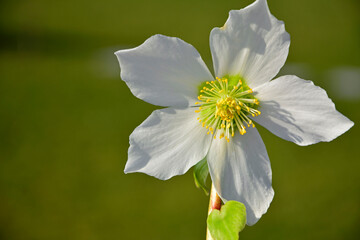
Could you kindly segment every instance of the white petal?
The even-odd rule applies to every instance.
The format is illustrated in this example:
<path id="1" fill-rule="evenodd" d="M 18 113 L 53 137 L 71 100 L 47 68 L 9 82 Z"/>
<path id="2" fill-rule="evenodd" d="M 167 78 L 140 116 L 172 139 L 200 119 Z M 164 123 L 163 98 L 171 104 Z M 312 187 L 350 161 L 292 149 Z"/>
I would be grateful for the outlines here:
<path id="1" fill-rule="evenodd" d="M 241 202 L 246 206 L 247 216 L 247 225 L 254 225 L 267 210 L 273 198 L 274 194 L 271 184 L 272 175 L 270 163 L 265 146 L 256 128 L 248 128 L 246 134 L 242 135 L 238 133 L 228 143 L 224 140 L 217 139 L 213 140 L 211 147 L 207 156 L 211 177 L 216 190 L 223 201 L 234 200 Z"/>
<path id="2" fill-rule="evenodd" d="M 214 79 L 199 54 L 193 46 L 177 38 L 160 35 L 154 35 L 148 39 L 141 45 L 133 49 L 121 50 L 115 53 L 119 61 L 121 70 L 121 77 L 127 84 L 134 95 L 139 98 L 154 105 L 165 106 L 182 107 L 192 105 L 196 99 L 198 91 L 198 86 L 201 82 Z"/>
<path id="3" fill-rule="evenodd" d="M 290 36 L 285 30 L 284 23 L 276 19 L 270 12 L 266 0 L 258 0 L 244 9 L 230 11 L 229 16 L 223 28 L 215 28 L 211 31 L 210 40 L 210 44 L 214 66 L 216 76 L 221 77 L 225 75 L 239 75 L 243 77 L 251 88 L 258 86 L 274 78 L 284 64 L 286 60 L 290 43 Z"/>
<path id="4" fill-rule="evenodd" d="M 211 141 L 211 136 L 206 134 L 207 130 L 201 126 L 197 119 L 198 114 L 194 112 L 194 108 L 189 108 L 181 110 L 177 109 L 168 108 L 166 109 L 156 110 L 140 125 L 136 128 L 130 136 L 130 147 L 128 153 L 128 160 L 125 169 L 125 173 L 136 172 L 142 172 L 160 179 L 165 180 L 177 175 L 184 174 L 190 168 L 205 157 L 208 151 Z"/>
<path id="5" fill-rule="evenodd" d="M 330 141 L 342 134 L 353 126 L 353 122 L 337 111 L 334 104 L 323 89 L 314 85 L 312 81 L 307 81 L 291 75 L 281 77 L 254 89 L 256 97 L 259 98 L 261 115 L 252 119 L 276 135 L 286 140 L 291 141 L 301 146 L 313 144 L 322 141 Z"/>

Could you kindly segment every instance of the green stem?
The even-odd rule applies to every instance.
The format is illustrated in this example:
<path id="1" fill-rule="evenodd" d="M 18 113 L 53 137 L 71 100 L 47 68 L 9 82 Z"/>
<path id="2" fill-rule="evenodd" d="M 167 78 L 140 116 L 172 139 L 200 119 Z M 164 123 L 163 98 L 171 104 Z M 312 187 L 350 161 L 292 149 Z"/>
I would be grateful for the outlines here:
<path id="1" fill-rule="evenodd" d="M 215 209 L 220 210 L 221 206 L 221 200 L 215 189 L 214 185 L 212 184 L 211 188 L 210 197 L 208 213 L 208 215 Z M 207 227 L 206 240 L 214 240 L 211 236 L 209 229 Z"/>

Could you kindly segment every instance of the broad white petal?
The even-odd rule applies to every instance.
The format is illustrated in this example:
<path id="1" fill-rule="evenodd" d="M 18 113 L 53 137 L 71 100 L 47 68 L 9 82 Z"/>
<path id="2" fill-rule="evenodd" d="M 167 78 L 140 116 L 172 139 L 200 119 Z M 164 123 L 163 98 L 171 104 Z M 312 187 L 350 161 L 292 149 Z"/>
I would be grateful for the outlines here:
<path id="1" fill-rule="evenodd" d="M 115 53 L 119 61 L 121 72 L 121 77 L 127 84 L 134 95 L 139 98 L 154 105 L 163 106 L 184 107 L 193 104 L 196 100 L 198 90 L 198 86 L 201 82 L 214 79 L 196 49 L 191 45 L 177 38 L 160 35 L 154 35 L 148 39 L 141 45 L 133 49 L 121 50 Z"/>
<path id="2" fill-rule="evenodd" d="M 354 123 L 336 110 L 334 104 L 323 89 L 314 85 L 312 81 L 307 81 L 294 76 L 289 75 L 280 77 L 255 89 L 255 96 L 259 99 L 261 115 L 252 119 L 266 128 L 274 134 L 286 140 L 291 141 L 301 146 L 313 144 L 322 141 L 328 142 L 342 134 L 352 127 Z"/>
<path id="3" fill-rule="evenodd" d="M 251 88 L 258 86 L 274 78 L 284 64 L 286 60 L 290 43 L 290 36 L 285 30 L 284 23 L 276 19 L 270 12 L 266 0 L 258 0 L 244 9 L 230 11 L 229 16 L 223 28 L 215 28 L 211 31 L 210 38 L 210 44 L 214 66 L 216 76 L 221 77 L 225 75 L 239 75 L 243 77 Z"/>
<path id="4" fill-rule="evenodd" d="M 212 142 L 207 158 L 210 172 L 213 183 L 217 192 L 223 201 L 234 200 L 241 202 L 246 206 L 247 216 L 247 225 L 254 225 L 267 210 L 273 198 L 274 194 L 271 184 L 272 175 L 270 163 L 265 146 L 256 128 L 248 128 L 246 134 L 242 135 L 238 133 L 228 143 L 224 140 L 216 139 Z"/>
<path id="5" fill-rule="evenodd" d="M 205 157 L 208 151 L 211 141 L 211 136 L 206 134 L 207 130 L 201 126 L 197 119 L 198 115 L 194 112 L 194 108 L 190 108 L 179 110 L 180 109 L 165 108 L 167 109 L 156 110 L 140 125 L 136 128 L 130 136 L 130 145 L 128 153 L 128 160 L 125 167 L 125 173 L 136 172 L 142 172 L 160 179 L 165 180 L 177 175 L 184 174 L 190 168 Z"/>

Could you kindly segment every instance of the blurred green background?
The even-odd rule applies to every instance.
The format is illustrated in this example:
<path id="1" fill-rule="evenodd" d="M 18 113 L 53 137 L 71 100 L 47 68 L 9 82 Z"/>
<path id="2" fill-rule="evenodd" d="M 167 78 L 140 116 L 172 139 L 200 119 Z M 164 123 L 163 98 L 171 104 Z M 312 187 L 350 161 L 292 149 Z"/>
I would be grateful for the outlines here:
<path id="1" fill-rule="evenodd" d="M 85 239 L 205 239 L 208 198 L 194 186 L 191 172 L 164 182 L 140 173 L 125 175 L 123 171 L 127 158 L 128 138 L 133 129 L 143 121 L 156 107 L 135 98 L 119 77 L 119 67 L 113 52 L 119 49 L 137 46 L 155 33 L 179 37 L 196 47 L 211 69 L 212 65 L 208 39 L 211 28 L 224 25 L 230 9 L 241 9 L 253 1 L 247 0 L 188 0 L 176 1 L 154 0 L 136 0 L 132 1 L 116 0 L 93 1 L 89 0 L 1 0 L 0 5 L 0 239 L 12 240 Z M 355 125 L 350 131 L 330 143 L 322 143 L 306 147 L 300 147 L 276 137 L 263 128 L 259 128 L 272 162 L 275 197 L 268 211 L 255 226 L 246 227 L 240 236 L 244 239 L 360 239 L 360 159 L 358 153 L 359 146 L 360 94 L 360 2 L 356 0 L 305 0 L 299 1 L 269 0 L 270 9 L 277 18 L 283 20 L 291 37 L 290 56 L 281 74 L 294 73 L 326 89 L 340 111 L 354 121 Z"/>

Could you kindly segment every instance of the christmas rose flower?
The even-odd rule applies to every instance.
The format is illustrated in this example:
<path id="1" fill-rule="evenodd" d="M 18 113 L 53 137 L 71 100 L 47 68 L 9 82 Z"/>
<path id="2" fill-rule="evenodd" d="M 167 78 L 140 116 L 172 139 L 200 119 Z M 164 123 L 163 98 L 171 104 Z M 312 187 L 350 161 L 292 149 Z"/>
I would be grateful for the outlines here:
<path id="1" fill-rule="evenodd" d="M 231 11 L 224 27 L 212 29 L 210 36 L 210 43 L 215 75 L 215 79 L 194 47 L 180 39 L 161 35 L 152 36 L 141 45 L 135 48 L 115 52 L 120 64 L 122 78 L 135 96 L 149 103 L 167 108 L 156 110 L 139 126 L 134 130 L 130 137 L 130 145 L 125 172 L 142 172 L 163 180 L 185 173 L 193 166 L 206 157 L 211 178 L 217 193 L 223 201 L 235 200 L 245 204 L 247 213 L 247 225 L 253 225 L 266 212 L 274 195 L 270 162 L 265 146 L 253 122 L 261 125 L 279 137 L 302 146 L 313 144 L 322 141 L 330 141 L 347 131 L 354 123 L 337 111 L 325 91 L 311 82 L 291 75 L 274 78 L 286 61 L 290 43 L 290 36 L 285 30 L 284 23 L 276 19 L 270 12 L 266 0 L 258 0 L 242 10 Z"/>

